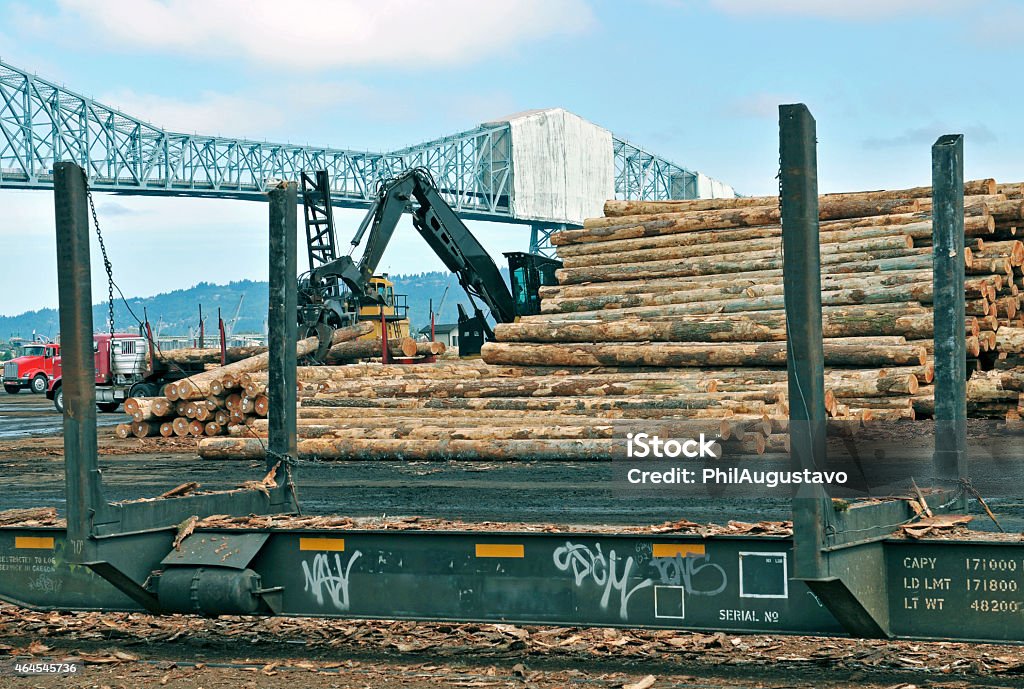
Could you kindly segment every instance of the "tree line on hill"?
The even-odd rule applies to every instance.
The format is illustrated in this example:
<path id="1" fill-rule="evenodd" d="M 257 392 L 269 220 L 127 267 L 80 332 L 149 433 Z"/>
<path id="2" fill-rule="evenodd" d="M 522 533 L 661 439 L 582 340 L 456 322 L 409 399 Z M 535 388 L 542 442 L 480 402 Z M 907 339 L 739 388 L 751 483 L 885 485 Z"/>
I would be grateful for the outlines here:
<path id="1" fill-rule="evenodd" d="M 202 305 L 206 331 L 209 337 L 214 337 L 217 330 L 217 309 L 233 334 L 261 334 L 265 333 L 268 304 L 268 287 L 267 282 L 244 280 L 221 285 L 204 281 L 192 287 L 146 297 L 131 297 L 126 302 L 115 301 L 114 320 L 117 331 L 135 332 L 138 328 L 136 317 L 142 320 L 147 313 L 156 336 L 194 336 L 200 326 L 198 305 Z M 462 302 L 471 313 L 467 297 L 454 274 L 439 271 L 410 274 L 395 274 L 388 276 L 395 284 L 395 294 L 405 294 L 409 308 L 410 327 L 413 332 L 430 325 L 430 303 L 437 312 L 435 319 L 437 323 L 454 323 L 457 319 L 457 303 Z M 0 341 L 6 342 L 13 338 L 32 339 L 34 335 L 46 339 L 55 339 L 59 331 L 59 318 L 57 308 L 47 308 L 13 315 L 0 315 Z M 108 308 L 106 302 L 93 306 L 94 327 L 100 332 L 107 328 Z M 508 282 L 507 269 L 502 268 L 502 274 Z"/>

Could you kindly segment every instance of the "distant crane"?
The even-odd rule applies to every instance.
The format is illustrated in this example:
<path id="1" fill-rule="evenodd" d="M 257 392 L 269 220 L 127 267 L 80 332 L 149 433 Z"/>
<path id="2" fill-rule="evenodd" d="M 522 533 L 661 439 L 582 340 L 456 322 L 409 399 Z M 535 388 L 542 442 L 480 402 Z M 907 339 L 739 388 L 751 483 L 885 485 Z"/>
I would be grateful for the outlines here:
<path id="1" fill-rule="evenodd" d="M 239 318 L 244 299 L 245 293 L 243 292 L 240 296 L 235 312 L 231 320 L 226 324 L 225 329 L 227 335 L 229 336 L 233 334 L 236 325 Z"/>

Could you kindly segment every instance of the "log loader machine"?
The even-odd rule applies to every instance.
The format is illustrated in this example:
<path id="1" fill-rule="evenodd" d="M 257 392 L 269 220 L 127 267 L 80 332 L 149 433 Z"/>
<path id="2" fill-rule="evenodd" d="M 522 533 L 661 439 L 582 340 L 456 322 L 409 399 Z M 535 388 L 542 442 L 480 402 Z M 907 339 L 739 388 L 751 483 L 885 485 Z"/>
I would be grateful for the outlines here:
<path id="1" fill-rule="evenodd" d="M 409 325 L 404 295 L 395 295 L 393 283 L 385 276 L 374 273 L 403 213 L 411 210 L 414 226 L 450 271 L 456 274 L 472 305 L 472 316 L 459 304 L 460 356 L 477 355 L 485 339 L 494 340 L 493 332 L 476 299 L 481 300 L 497 323 L 513 322 L 519 316 L 539 313 L 539 286 L 556 284 L 555 271 L 562 262 L 544 256 L 518 252 L 506 253 L 510 266 L 511 292 L 493 259 L 441 195 L 428 169 L 415 167 L 380 183 L 372 206 L 353 237 L 349 254 L 339 257 L 330 196 L 330 180 L 326 170 L 302 174 L 302 192 L 310 272 L 299 280 L 299 323 L 307 333 L 319 335 L 321 342 L 330 342 L 329 330 L 370 319 L 376 328 L 365 337 L 379 339 L 385 327 L 389 338 L 409 336 Z M 369 231 L 365 248 L 357 263 L 351 255 Z"/>

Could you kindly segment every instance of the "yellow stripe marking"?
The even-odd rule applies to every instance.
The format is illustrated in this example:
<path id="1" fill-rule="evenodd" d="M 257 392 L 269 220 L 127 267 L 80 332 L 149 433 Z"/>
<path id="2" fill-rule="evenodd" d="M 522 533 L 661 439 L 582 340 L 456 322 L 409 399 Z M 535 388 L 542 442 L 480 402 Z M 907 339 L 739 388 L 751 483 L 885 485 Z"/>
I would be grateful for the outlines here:
<path id="1" fill-rule="evenodd" d="M 671 543 L 654 543 L 652 553 L 653 557 L 670 557 L 694 555 L 701 555 L 705 554 L 705 546 L 701 544 Z"/>
<path id="2" fill-rule="evenodd" d="M 475 549 L 476 558 L 524 558 L 524 545 L 520 544 L 476 544 Z"/>
<path id="3" fill-rule="evenodd" d="M 326 538 L 300 537 L 300 551 L 345 551 L 345 539 L 341 538 Z"/>
<path id="4" fill-rule="evenodd" d="M 54 549 L 55 542 L 53 537 L 34 537 L 20 536 L 15 538 L 15 549 Z"/>

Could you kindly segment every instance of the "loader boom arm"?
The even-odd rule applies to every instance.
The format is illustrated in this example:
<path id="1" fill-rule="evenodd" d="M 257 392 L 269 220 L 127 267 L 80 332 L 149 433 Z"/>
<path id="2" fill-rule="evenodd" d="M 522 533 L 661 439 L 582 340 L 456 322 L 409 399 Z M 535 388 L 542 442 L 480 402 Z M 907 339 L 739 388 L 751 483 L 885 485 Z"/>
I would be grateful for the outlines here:
<path id="1" fill-rule="evenodd" d="M 352 243 L 357 246 L 364 232 L 369 231 L 365 248 L 358 264 L 346 255 L 312 270 L 310 282 L 317 283 L 329 277 L 337 277 L 343 280 L 352 292 L 370 301 L 374 295 L 368 294 L 366 288 L 377 267 L 401 217 L 406 210 L 411 210 L 415 227 L 450 271 L 457 275 L 460 283 L 470 297 L 482 299 L 497 322 L 512 322 L 516 318 L 513 298 L 496 264 L 484 248 L 440 194 L 434 181 L 426 169 L 416 168 L 406 171 L 397 177 L 382 184 L 375 202 Z"/>

